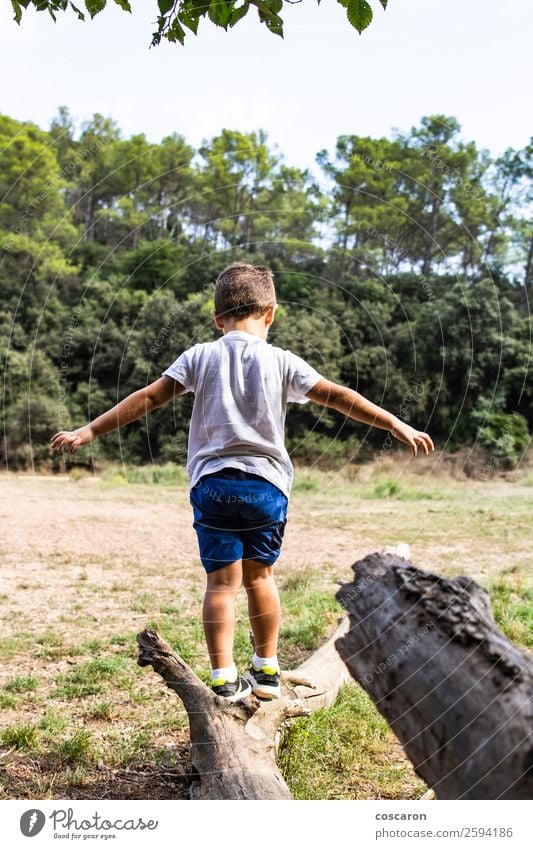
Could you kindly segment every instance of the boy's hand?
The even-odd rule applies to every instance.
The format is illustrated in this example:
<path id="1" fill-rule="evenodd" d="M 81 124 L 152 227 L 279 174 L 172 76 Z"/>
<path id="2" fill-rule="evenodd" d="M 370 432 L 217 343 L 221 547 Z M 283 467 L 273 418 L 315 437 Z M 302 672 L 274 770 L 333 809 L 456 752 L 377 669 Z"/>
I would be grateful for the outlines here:
<path id="1" fill-rule="evenodd" d="M 61 431 L 55 434 L 51 439 L 51 446 L 52 450 L 57 451 L 61 449 L 67 448 L 68 452 L 72 454 L 81 446 L 91 442 L 96 439 L 96 435 L 89 424 L 73 431 Z"/>
<path id="2" fill-rule="evenodd" d="M 417 446 L 420 445 L 422 446 L 426 455 L 435 448 L 431 438 L 428 434 L 416 430 L 401 420 L 396 419 L 394 426 L 390 431 L 393 436 L 400 441 L 410 446 L 414 456 L 417 456 Z"/>

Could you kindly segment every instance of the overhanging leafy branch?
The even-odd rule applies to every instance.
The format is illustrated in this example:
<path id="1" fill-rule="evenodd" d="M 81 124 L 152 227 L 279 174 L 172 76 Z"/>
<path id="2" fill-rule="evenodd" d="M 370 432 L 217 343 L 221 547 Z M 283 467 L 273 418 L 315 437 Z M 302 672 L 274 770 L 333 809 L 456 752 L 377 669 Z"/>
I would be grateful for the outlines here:
<path id="1" fill-rule="evenodd" d="M 156 22 L 157 28 L 152 34 L 151 46 L 157 46 L 164 39 L 170 42 L 184 44 L 187 30 L 197 35 L 200 19 L 208 17 L 215 25 L 227 30 L 233 27 L 254 7 L 259 19 L 273 34 L 283 37 L 284 22 L 282 14 L 284 1 L 292 5 L 302 0 L 157 0 Z M 15 21 L 20 24 L 24 10 L 31 8 L 36 11 L 47 11 L 55 22 L 57 13 L 73 11 L 80 21 L 85 21 L 87 12 L 91 20 L 109 6 L 106 0 L 84 0 L 85 12 L 70 0 L 11 0 Z M 337 0 L 346 10 L 348 22 L 361 34 L 373 20 L 373 11 L 370 3 L 365 0 Z M 126 12 L 132 13 L 132 6 L 129 0 L 112 0 L 116 5 Z M 387 8 L 388 0 L 379 0 L 383 10 Z"/>

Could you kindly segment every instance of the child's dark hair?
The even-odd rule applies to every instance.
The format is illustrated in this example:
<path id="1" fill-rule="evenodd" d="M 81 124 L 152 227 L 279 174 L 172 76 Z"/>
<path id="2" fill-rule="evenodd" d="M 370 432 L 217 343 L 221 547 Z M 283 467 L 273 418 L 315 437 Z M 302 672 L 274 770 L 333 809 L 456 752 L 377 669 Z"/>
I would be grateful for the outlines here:
<path id="1" fill-rule="evenodd" d="M 254 266 L 248 263 L 236 262 L 226 268 L 221 272 L 216 280 L 214 298 L 215 315 L 219 317 L 227 317 L 244 318 L 250 316 L 259 317 L 276 304 L 276 297 L 272 270 L 264 266 Z"/>

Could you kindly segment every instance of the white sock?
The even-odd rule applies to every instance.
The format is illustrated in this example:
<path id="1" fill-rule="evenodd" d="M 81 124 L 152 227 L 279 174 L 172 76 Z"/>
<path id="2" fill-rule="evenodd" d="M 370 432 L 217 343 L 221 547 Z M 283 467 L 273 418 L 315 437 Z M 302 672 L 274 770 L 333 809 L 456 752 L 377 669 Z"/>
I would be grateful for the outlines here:
<path id="1" fill-rule="evenodd" d="M 261 657 L 254 653 L 252 662 L 254 667 L 257 669 L 261 669 L 262 667 L 267 666 L 279 669 L 279 665 L 277 655 L 272 657 L 266 658 Z"/>
<path id="2" fill-rule="evenodd" d="M 231 666 L 214 669 L 211 670 L 211 681 L 221 678 L 225 679 L 226 681 L 233 682 L 237 679 L 237 669 L 234 663 Z"/>

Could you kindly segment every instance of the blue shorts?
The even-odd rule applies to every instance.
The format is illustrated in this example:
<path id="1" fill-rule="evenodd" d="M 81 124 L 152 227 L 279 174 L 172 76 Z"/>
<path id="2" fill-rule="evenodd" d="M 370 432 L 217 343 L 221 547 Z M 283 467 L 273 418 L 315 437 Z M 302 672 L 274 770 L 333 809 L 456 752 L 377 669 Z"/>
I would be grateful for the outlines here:
<path id="1" fill-rule="evenodd" d="M 193 508 L 194 518 L 193 526 L 197 533 L 201 560 L 206 572 L 212 572 L 242 558 L 251 559 L 268 566 L 273 565 L 279 556 L 287 517 L 288 499 L 277 487 L 259 476 L 232 469 L 224 469 L 219 472 L 203 476 L 190 491 L 190 502 Z"/>

